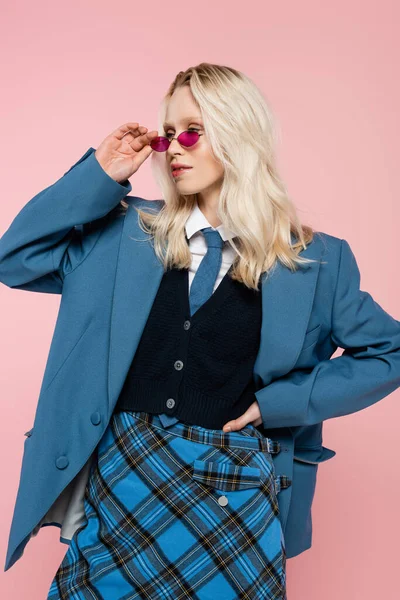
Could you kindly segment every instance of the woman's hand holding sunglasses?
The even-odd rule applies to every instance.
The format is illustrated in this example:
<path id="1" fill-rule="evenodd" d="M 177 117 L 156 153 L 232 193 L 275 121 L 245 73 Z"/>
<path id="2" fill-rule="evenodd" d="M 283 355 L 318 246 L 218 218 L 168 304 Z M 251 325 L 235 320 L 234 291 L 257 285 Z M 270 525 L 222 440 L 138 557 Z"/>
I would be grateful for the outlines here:
<path id="1" fill-rule="evenodd" d="M 134 174 L 145 160 L 149 157 L 153 150 L 150 144 L 158 135 L 158 132 L 154 130 L 149 132 L 147 128 L 138 124 L 137 122 L 130 122 L 121 126 L 105 138 L 101 143 L 95 152 L 96 158 L 103 169 L 109 176 L 119 183 L 125 181 Z"/>

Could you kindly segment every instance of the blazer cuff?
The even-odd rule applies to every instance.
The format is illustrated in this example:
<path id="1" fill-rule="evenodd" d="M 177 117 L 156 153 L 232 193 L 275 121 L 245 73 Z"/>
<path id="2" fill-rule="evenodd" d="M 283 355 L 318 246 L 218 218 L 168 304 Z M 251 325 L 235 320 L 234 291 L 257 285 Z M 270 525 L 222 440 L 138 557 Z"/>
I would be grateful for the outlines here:
<path id="1" fill-rule="evenodd" d="M 282 379 L 275 381 L 255 392 L 256 399 L 259 405 L 264 428 L 277 428 L 295 426 L 299 424 L 303 424 L 306 420 L 309 395 L 308 386 L 296 387 L 294 380 L 294 373 L 292 372 L 289 380 Z"/>
<path id="2" fill-rule="evenodd" d="M 132 190 L 132 186 L 128 179 L 119 183 L 106 173 L 98 161 L 95 155 L 95 149 L 91 147 L 64 173 L 63 177 L 69 176 L 71 186 L 80 193 L 82 205 L 88 204 L 96 197 L 96 208 L 101 212 L 100 216 L 104 216 L 114 207 Z M 90 214 L 81 222 L 88 222 L 99 217 L 99 213 L 93 216 L 93 208 L 90 207 Z"/>

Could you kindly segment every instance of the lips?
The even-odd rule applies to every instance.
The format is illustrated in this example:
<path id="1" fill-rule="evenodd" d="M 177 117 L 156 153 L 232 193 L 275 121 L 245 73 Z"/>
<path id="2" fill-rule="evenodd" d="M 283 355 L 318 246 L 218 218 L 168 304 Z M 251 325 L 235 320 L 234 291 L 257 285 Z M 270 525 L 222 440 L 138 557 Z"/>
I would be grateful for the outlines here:
<path id="1" fill-rule="evenodd" d="M 176 177 L 176 176 L 180 175 L 186 171 L 190 170 L 193 167 L 176 167 L 178 168 L 172 167 L 172 176 Z"/>
<path id="2" fill-rule="evenodd" d="M 191 168 L 191 165 L 189 165 L 185 163 L 181 163 L 178 161 L 174 161 L 170 163 L 171 170 L 172 170 L 180 168 Z"/>

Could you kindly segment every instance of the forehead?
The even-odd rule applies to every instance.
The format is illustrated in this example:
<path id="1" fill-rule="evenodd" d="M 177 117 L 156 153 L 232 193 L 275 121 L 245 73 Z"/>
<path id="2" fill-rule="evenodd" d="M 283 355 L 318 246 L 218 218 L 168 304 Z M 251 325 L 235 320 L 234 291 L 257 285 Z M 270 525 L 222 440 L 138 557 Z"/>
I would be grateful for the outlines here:
<path id="1" fill-rule="evenodd" d="M 177 125 L 182 124 L 184 125 L 188 123 L 195 122 L 201 122 L 202 120 L 200 115 L 198 114 L 194 114 L 187 116 L 177 120 Z M 162 125 L 165 127 L 170 126 L 168 127 L 173 127 L 174 125 L 171 121 L 167 121 Z"/>

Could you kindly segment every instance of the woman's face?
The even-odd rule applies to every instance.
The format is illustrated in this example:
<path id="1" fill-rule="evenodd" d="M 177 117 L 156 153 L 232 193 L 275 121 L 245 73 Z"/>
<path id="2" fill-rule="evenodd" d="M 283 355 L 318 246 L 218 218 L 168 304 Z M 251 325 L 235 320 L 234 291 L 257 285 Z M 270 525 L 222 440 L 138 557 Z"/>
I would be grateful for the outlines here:
<path id="1" fill-rule="evenodd" d="M 164 129 L 165 134 L 171 133 L 170 137 L 176 138 L 181 132 L 191 128 L 202 134 L 194 145 L 187 148 L 180 145 L 179 141 L 173 139 L 166 153 L 166 158 L 168 169 L 174 163 L 181 163 L 193 167 L 184 171 L 178 176 L 171 176 L 181 194 L 185 195 L 198 193 L 202 199 L 219 192 L 223 177 L 223 166 L 214 158 L 203 128 L 203 124 L 200 111 L 188 86 L 184 86 L 176 90 L 171 97 L 169 102 Z"/>

